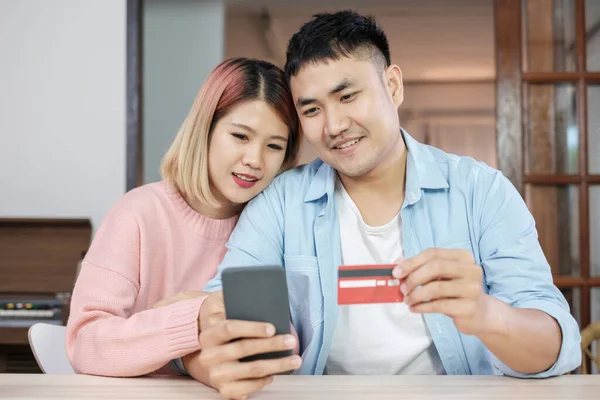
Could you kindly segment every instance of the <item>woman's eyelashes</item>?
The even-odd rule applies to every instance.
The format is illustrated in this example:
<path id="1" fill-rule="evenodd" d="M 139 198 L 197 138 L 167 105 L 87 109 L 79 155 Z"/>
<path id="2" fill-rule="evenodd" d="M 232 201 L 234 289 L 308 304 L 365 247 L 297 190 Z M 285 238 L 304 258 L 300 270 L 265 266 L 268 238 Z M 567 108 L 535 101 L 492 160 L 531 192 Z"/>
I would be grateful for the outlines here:
<path id="1" fill-rule="evenodd" d="M 275 150 L 280 151 L 284 150 L 285 149 L 281 146 L 276 144 L 270 144 L 267 146 Z"/>
<path id="2" fill-rule="evenodd" d="M 232 133 L 232 136 L 236 138 L 237 139 L 244 141 L 248 140 L 248 136 L 240 133 Z"/>
<path id="3" fill-rule="evenodd" d="M 231 135 L 235 138 L 241 141 L 248 141 L 249 139 L 247 135 L 239 133 L 232 133 Z M 280 151 L 284 150 L 284 147 L 280 145 L 276 144 L 268 144 L 267 147 L 269 147 L 271 149 L 278 151 Z"/>

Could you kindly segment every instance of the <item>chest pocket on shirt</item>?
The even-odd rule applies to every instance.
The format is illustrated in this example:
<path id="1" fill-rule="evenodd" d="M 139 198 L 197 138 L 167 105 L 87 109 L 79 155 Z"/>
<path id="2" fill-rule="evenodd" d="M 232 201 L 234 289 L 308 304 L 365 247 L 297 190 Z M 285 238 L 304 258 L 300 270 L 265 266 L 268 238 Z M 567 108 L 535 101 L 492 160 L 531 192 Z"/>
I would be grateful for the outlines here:
<path id="1" fill-rule="evenodd" d="M 311 329 L 323 321 L 323 302 L 317 261 L 316 257 L 308 256 L 293 256 L 285 255 L 284 257 L 288 289 L 289 294 L 290 306 L 298 315 L 301 319 L 302 324 L 309 323 Z"/>

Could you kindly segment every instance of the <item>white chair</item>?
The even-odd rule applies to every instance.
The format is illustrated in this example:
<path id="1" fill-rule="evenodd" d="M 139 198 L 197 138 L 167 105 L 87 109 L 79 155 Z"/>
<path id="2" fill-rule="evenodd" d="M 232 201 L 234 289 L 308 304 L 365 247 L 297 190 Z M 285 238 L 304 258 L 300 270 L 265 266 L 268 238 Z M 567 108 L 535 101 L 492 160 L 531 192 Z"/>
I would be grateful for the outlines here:
<path id="1" fill-rule="evenodd" d="M 48 374 L 76 374 L 68 360 L 65 348 L 65 335 L 66 327 L 62 326 L 45 323 L 36 323 L 29 328 L 28 333 L 28 338 L 31 349 L 37 362 L 43 373 Z"/>

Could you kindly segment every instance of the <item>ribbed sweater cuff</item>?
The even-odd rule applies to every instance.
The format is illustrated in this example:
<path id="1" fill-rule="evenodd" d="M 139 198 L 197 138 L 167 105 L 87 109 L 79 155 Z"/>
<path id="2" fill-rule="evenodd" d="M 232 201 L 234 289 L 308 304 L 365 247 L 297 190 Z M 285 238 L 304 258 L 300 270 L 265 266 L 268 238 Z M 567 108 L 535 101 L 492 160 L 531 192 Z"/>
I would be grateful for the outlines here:
<path id="1" fill-rule="evenodd" d="M 207 296 L 200 297 L 177 302 L 169 306 L 170 312 L 166 333 L 167 335 L 167 343 L 170 354 L 175 358 L 200 349 L 199 338 L 198 318 L 201 305 Z"/>

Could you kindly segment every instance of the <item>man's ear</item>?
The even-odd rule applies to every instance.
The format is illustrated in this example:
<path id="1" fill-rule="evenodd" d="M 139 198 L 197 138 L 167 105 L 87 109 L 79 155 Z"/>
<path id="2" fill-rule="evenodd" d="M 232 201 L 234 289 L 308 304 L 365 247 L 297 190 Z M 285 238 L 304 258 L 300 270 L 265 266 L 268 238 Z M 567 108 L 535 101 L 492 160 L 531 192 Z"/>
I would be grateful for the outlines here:
<path id="1" fill-rule="evenodd" d="M 403 89 L 402 72 L 400 68 L 396 65 L 393 64 L 386 68 L 384 77 L 387 84 L 387 89 L 390 96 L 396 107 L 399 107 L 402 103 L 404 98 Z"/>

